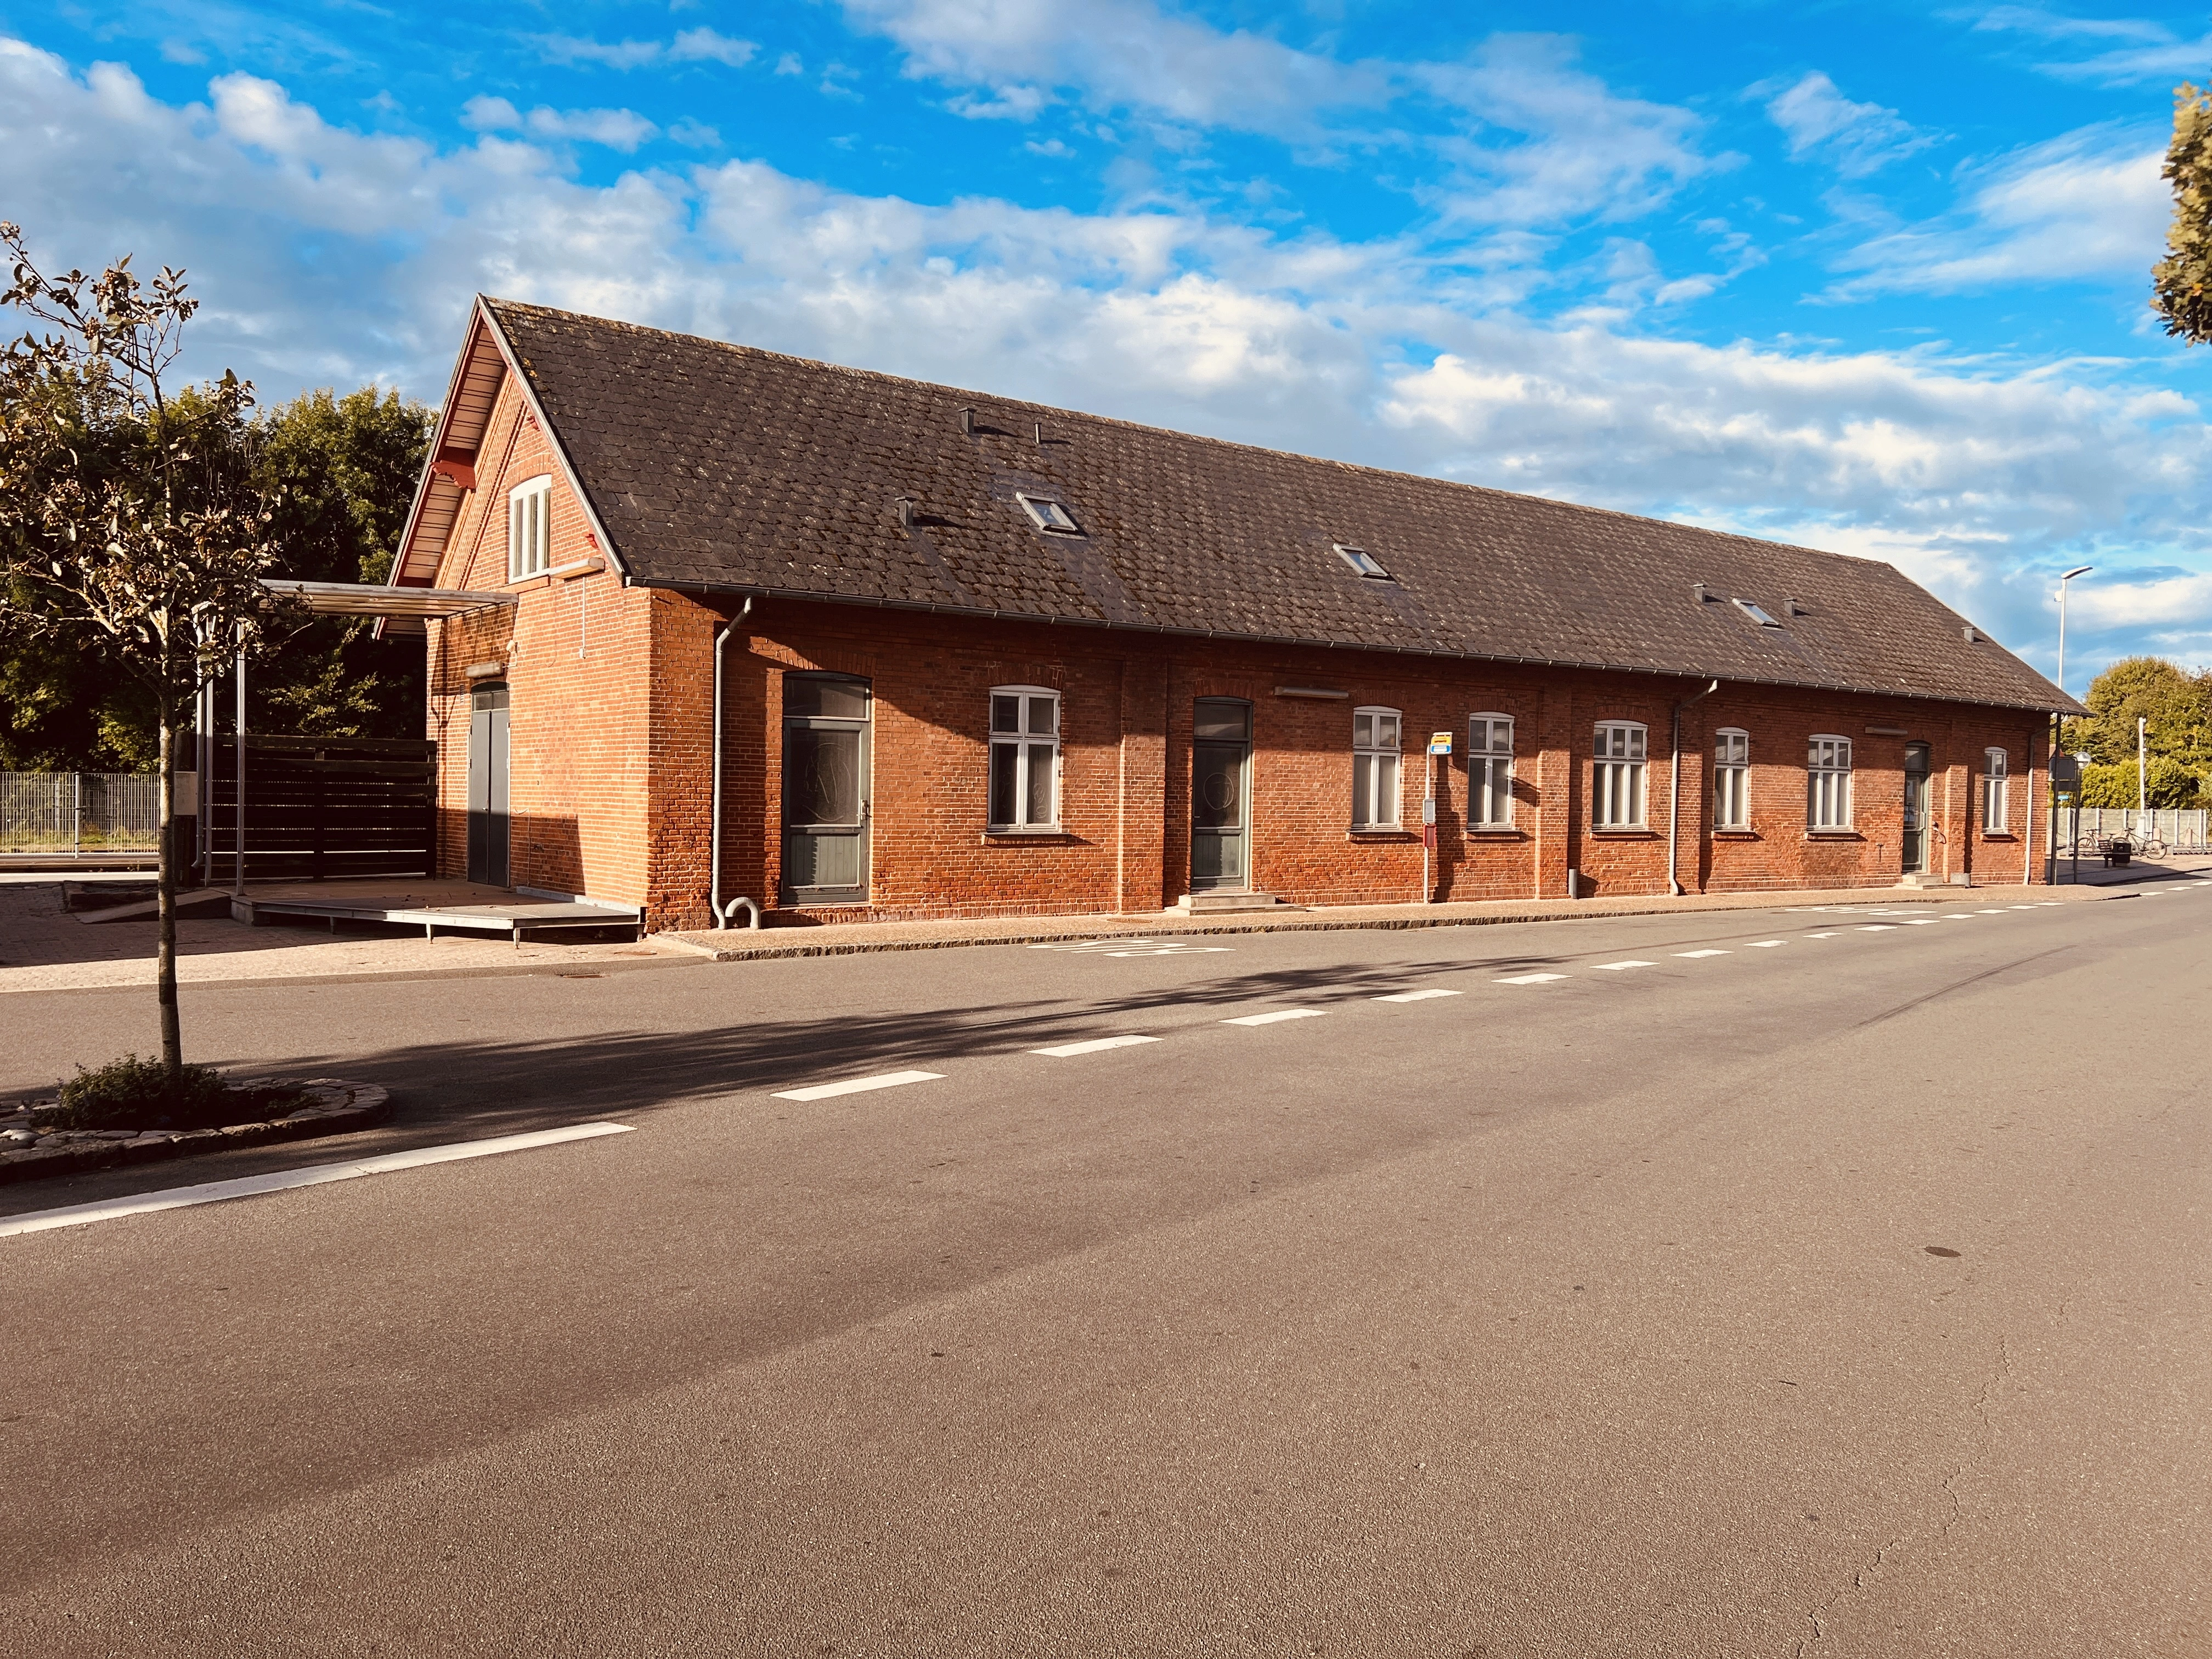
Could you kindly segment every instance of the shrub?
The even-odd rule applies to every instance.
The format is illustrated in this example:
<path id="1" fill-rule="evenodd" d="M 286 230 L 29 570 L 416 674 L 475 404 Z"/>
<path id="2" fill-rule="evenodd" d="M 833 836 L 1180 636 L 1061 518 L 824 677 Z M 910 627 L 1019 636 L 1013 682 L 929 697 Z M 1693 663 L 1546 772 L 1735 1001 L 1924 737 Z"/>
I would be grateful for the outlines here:
<path id="1" fill-rule="evenodd" d="M 133 1053 L 94 1071 L 79 1066 L 76 1076 L 61 1085 L 58 1104 L 43 1115 L 47 1127 L 78 1129 L 202 1127 L 245 1121 L 254 1115 L 249 1105 L 227 1088 L 220 1074 L 210 1067 L 185 1066 L 173 1080 L 158 1060 L 141 1060 Z"/>

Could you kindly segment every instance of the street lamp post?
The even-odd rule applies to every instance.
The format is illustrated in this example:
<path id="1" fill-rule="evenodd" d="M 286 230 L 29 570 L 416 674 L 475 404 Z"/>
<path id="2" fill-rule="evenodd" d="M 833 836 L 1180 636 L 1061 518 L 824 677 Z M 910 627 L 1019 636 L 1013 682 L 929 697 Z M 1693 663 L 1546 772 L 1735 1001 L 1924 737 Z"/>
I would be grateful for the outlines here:
<path id="1" fill-rule="evenodd" d="M 2079 566 L 2061 574 L 2058 597 L 2060 612 L 2057 646 L 2057 686 L 2063 696 L 2065 690 L 2065 659 L 2067 599 L 2070 580 L 2091 572 L 2094 567 Z M 2057 810 L 2056 790 L 2050 791 L 2051 828 L 2046 839 L 2046 884 L 2055 882 L 2056 847 Z M 2059 734 L 2062 729 L 2060 714 L 2053 713 L 2049 755 L 2054 758 L 2057 752 Z M 2078 804 L 2079 782 L 2075 787 Z"/>

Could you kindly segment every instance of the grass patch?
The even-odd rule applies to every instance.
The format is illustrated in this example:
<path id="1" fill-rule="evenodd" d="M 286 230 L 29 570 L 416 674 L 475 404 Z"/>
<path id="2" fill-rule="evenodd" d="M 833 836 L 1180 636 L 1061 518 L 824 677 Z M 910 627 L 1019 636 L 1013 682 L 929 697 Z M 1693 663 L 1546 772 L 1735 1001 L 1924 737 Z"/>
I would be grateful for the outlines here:
<path id="1" fill-rule="evenodd" d="M 45 1129 L 191 1129 L 270 1120 L 285 1115 L 308 1101 L 304 1092 L 290 1088 L 234 1088 L 213 1068 L 187 1065 L 173 1079 L 158 1060 L 142 1060 L 133 1053 L 94 1070 L 79 1066 L 76 1076 L 62 1085 L 57 1103 L 33 1115 L 39 1127 Z"/>

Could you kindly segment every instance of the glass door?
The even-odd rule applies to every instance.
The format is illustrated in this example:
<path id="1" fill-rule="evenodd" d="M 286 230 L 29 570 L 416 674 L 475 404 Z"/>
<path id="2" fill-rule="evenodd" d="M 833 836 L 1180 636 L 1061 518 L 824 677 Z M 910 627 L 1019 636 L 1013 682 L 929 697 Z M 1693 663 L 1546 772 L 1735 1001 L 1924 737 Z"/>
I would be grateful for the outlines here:
<path id="1" fill-rule="evenodd" d="M 1927 853 L 1929 751 L 1928 744 L 1916 743 L 1907 746 L 1905 763 L 1902 848 L 1904 873 L 1924 873 L 1928 868 Z"/>
<path id="2" fill-rule="evenodd" d="M 869 682 L 841 677 L 792 674 L 784 679 L 783 902 L 796 905 L 865 902 L 867 899 L 871 704 Z"/>
<path id="3" fill-rule="evenodd" d="M 509 692 L 506 685 L 478 686 L 472 690 L 468 753 L 466 875 L 470 882 L 504 888 L 509 884 Z"/>
<path id="4" fill-rule="evenodd" d="M 1198 699 L 1195 708 L 1193 761 L 1191 890 L 1241 890 L 1249 886 L 1249 787 L 1251 705 L 1239 699 Z"/>

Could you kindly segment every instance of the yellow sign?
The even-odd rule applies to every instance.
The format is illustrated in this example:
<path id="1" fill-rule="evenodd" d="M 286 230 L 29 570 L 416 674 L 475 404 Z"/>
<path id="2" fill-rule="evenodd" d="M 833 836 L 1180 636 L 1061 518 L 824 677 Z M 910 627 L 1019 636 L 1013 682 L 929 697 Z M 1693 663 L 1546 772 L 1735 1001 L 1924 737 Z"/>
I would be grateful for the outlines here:
<path id="1" fill-rule="evenodd" d="M 1432 732 L 1428 752 L 1432 755 L 1449 755 L 1452 751 L 1454 733 L 1449 731 Z"/>

